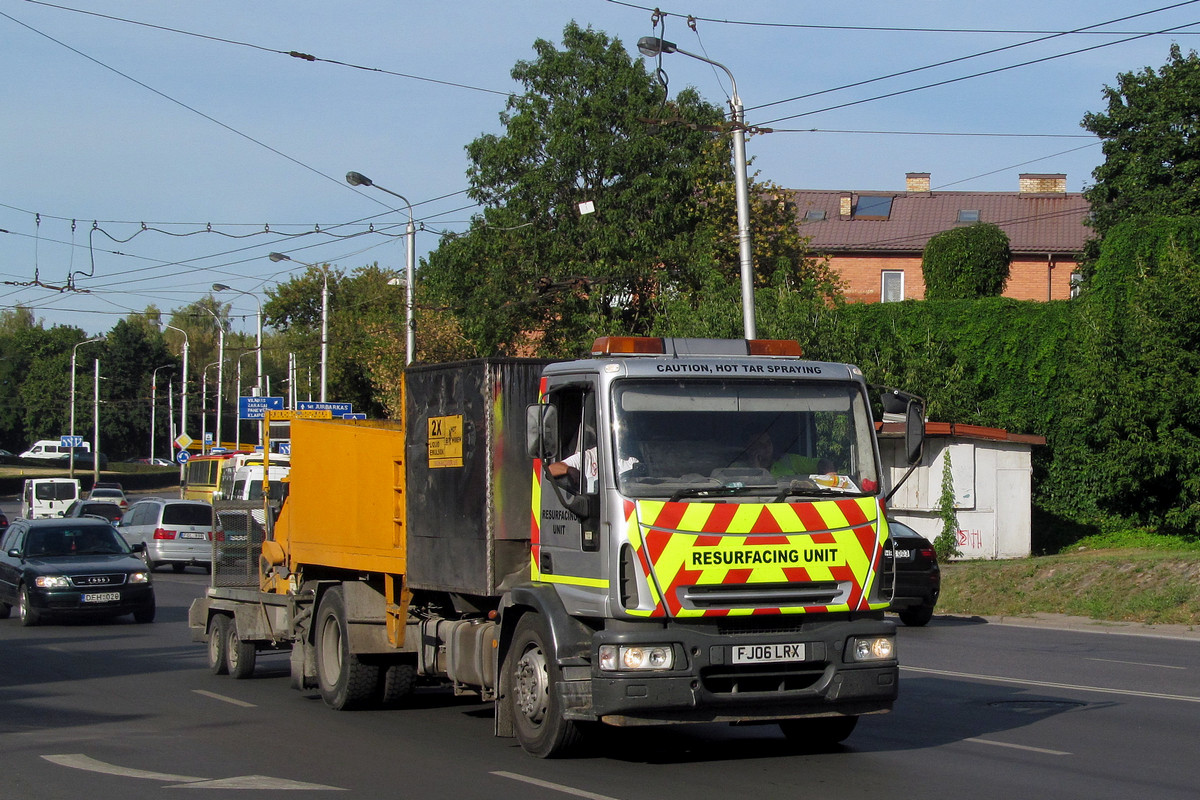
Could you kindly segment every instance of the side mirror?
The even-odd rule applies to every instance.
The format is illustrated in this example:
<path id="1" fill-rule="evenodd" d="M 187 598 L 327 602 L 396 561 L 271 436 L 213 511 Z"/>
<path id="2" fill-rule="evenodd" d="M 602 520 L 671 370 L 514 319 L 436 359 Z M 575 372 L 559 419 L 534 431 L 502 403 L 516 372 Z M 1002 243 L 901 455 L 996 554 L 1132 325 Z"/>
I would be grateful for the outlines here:
<path id="1" fill-rule="evenodd" d="M 141 552 L 145 550 L 145 543 L 141 542 L 136 542 L 138 543 L 131 544 L 130 548 L 132 552 Z"/>
<path id="2" fill-rule="evenodd" d="M 526 421 L 526 451 L 529 458 L 545 459 L 553 450 L 554 443 L 558 441 L 558 429 L 557 408 L 549 404 L 532 404 L 527 406 Z"/>
<path id="3" fill-rule="evenodd" d="M 920 398 L 911 398 L 906 408 L 905 429 L 905 442 L 907 458 L 910 465 L 919 463 L 922 457 L 925 434 L 924 405 Z"/>

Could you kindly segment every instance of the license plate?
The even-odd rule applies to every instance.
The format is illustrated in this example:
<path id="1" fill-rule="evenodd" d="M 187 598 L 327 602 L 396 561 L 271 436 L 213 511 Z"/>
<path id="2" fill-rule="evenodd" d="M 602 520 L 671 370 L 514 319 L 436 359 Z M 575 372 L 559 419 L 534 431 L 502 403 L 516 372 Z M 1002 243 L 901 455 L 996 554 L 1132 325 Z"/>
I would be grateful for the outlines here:
<path id="1" fill-rule="evenodd" d="M 181 532 L 179 538 L 182 539 L 197 540 L 201 540 L 205 538 L 205 534 L 201 532 Z"/>
<path id="2" fill-rule="evenodd" d="M 108 592 L 106 593 L 95 593 L 85 594 L 81 597 L 84 603 L 98 603 L 115 602 L 121 599 L 120 593 L 116 592 Z"/>
<path id="3" fill-rule="evenodd" d="M 732 663 L 737 664 L 803 661 L 805 657 L 805 643 L 788 643 L 786 644 L 747 645 L 735 645 L 731 647 L 732 655 Z"/>
<path id="4" fill-rule="evenodd" d="M 909 560 L 912 556 L 912 551 L 907 549 L 898 549 L 894 551 L 894 557 L 898 560 Z"/>

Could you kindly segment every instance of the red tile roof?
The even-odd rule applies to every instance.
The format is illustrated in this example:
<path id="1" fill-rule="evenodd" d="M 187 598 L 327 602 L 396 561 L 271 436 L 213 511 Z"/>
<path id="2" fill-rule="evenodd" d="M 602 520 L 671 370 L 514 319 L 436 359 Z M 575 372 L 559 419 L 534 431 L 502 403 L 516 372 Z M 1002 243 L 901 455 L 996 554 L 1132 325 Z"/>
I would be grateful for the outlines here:
<path id="1" fill-rule="evenodd" d="M 998 224 L 1008 236 L 1013 254 L 1038 253 L 1077 254 L 1093 233 L 1084 223 L 1090 209 L 1081 193 L 959 192 L 859 192 L 812 190 L 793 190 L 801 234 L 811 237 L 812 250 L 829 253 L 868 251 L 921 252 L 932 235 L 969 223 L 957 222 L 959 210 L 979 210 L 979 221 Z M 891 212 L 887 220 L 843 218 L 839 213 L 842 197 L 852 196 L 854 201 L 863 196 L 892 196 Z M 825 211 L 825 220 L 804 220 L 808 211 Z"/>

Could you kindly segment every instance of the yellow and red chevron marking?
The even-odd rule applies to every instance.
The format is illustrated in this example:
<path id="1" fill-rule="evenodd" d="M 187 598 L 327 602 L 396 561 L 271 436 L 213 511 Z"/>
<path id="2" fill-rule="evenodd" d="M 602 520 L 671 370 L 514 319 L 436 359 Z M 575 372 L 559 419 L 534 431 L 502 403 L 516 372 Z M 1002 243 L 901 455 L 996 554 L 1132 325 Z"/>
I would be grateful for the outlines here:
<path id="1" fill-rule="evenodd" d="M 656 604 L 652 610 L 634 610 L 631 614 L 650 617 L 692 617 L 761 614 L 788 614 L 884 608 L 885 604 L 870 604 L 869 595 L 882 554 L 878 507 L 875 498 L 850 498 L 817 502 L 755 504 L 642 501 L 626 504 L 627 531 Z M 742 585 L 822 582 L 835 581 L 851 587 L 845 602 L 833 605 L 760 608 L 684 608 L 679 599 L 679 589 L 692 586 Z"/>
<path id="2" fill-rule="evenodd" d="M 540 532 L 542 463 L 540 458 L 533 458 L 532 463 L 531 520 L 531 546 L 530 550 L 531 568 L 531 578 L 535 581 L 540 579 Z M 539 402 L 544 402 L 548 385 L 547 377 L 541 376 L 539 383 L 538 398 Z"/>

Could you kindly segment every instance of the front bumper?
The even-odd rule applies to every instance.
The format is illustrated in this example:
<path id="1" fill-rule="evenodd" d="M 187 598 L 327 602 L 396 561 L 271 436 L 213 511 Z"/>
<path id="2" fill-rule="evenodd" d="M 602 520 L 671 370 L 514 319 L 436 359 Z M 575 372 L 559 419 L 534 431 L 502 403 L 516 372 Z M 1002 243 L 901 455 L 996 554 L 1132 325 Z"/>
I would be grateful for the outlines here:
<path id="1" fill-rule="evenodd" d="M 155 603 L 153 587 L 149 584 L 124 585 L 117 589 L 101 589 L 82 591 L 77 589 L 63 590 L 48 590 L 31 587 L 28 592 L 30 605 L 39 611 L 53 615 L 110 615 L 117 616 L 130 613 Z M 102 594 L 119 594 L 119 599 L 100 602 L 90 602 L 83 599 L 87 595 Z"/>
<path id="2" fill-rule="evenodd" d="M 785 631 L 738 629 L 737 622 L 716 626 L 674 624 L 668 627 L 648 624 L 647 629 L 604 630 L 594 635 L 589 681 L 566 680 L 561 684 L 564 713 L 568 718 L 598 720 L 615 725 L 656 724 L 666 722 L 759 722 L 800 717 L 881 713 L 890 710 L 897 695 L 898 662 L 894 659 L 860 663 L 847 659 L 844 653 L 852 636 L 895 636 L 895 624 L 881 619 L 868 619 L 803 623 Z M 675 652 L 675 665 L 671 670 L 638 672 L 601 672 L 598 667 L 598 649 L 601 644 L 658 644 L 671 643 Z M 756 664 L 732 664 L 733 646 L 788 644 L 804 643 L 804 661 Z M 570 678 L 576 668 L 565 667 L 564 678 Z"/>

